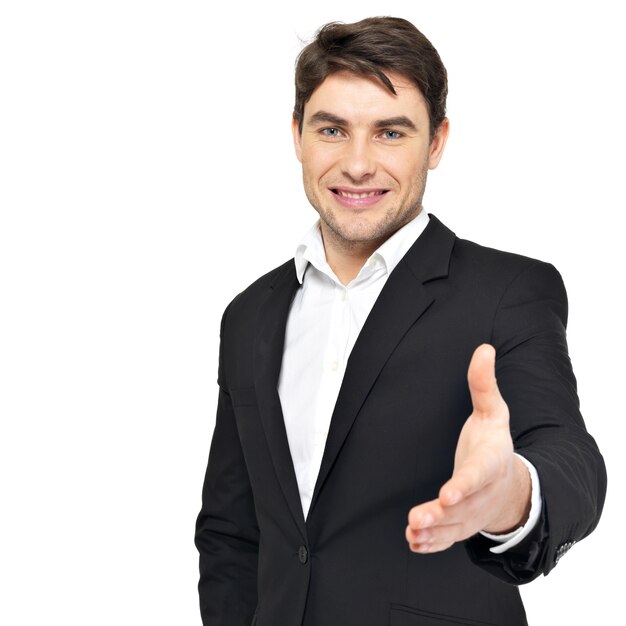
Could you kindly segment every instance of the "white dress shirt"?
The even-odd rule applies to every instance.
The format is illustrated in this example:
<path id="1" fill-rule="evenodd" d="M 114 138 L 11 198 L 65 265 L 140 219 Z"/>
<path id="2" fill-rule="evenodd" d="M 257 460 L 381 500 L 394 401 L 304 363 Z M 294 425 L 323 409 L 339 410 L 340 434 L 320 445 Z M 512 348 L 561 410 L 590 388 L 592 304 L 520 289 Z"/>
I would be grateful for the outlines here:
<path id="1" fill-rule="evenodd" d="M 332 415 L 344 375 L 349 356 L 361 329 L 389 275 L 426 227 L 430 218 L 423 209 L 414 219 L 391 236 L 371 255 L 355 278 L 347 286 L 342 284 L 328 265 L 318 221 L 305 236 L 297 248 L 295 258 L 297 277 L 301 285 L 294 297 L 287 320 L 284 349 L 278 387 L 289 445 L 297 480 L 304 516 L 306 520 L 320 466 Z M 505 536 L 486 535 L 501 543 L 491 551 L 502 552 L 518 543 L 530 532 L 540 514 L 539 484 L 535 468 L 521 456 L 528 467 L 533 481 L 531 515 L 525 526 Z"/>

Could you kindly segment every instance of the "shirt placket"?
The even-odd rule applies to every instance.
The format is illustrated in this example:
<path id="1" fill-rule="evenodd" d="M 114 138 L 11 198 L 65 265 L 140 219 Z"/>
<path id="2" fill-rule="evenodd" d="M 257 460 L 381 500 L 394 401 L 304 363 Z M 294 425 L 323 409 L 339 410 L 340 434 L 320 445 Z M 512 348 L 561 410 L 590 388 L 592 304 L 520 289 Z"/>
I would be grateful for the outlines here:
<path id="1" fill-rule="evenodd" d="M 351 317 L 349 309 L 350 304 L 349 289 L 341 285 L 335 284 L 331 312 L 331 320 L 327 344 L 325 348 L 322 364 L 322 372 L 320 388 L 318 394 L 315 413 L 313 454 L 310 477 L 311 485 L 315 484 L 321 463 L 330 425 L 332 415 L 345 370 L 346 364 L 345 359 L 350 333 L 350 323 Z"/>

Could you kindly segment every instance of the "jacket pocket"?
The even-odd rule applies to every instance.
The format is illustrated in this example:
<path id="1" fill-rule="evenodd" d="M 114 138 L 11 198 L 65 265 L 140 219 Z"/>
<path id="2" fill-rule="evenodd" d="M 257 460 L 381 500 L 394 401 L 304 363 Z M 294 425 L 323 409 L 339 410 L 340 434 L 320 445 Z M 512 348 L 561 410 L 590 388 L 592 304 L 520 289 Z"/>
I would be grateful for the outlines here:
<path id="1" fill-rule="evenodd" d="M 392 604 L 390 611 L 390 626 L 497 626 L 489 622 L 472 620 L 467 618 L 447 615 L 425 611 L 411 607 L 396 604 Z"/>

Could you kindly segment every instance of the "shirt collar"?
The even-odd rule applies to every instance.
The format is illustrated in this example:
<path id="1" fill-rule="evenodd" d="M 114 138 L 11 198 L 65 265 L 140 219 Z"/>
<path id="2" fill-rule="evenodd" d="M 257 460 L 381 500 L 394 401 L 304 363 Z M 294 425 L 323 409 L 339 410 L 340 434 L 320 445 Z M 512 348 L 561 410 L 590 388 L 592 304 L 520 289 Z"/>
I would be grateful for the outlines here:
<path id="1" fill-rule="evenodd" d="M 367 260 L 365 266 L 372 261 L 382 261 L 386 268 L 387 273 L 390 274 L 413 244 L 421 234 L 428 224 L 429 220 L 428 214 L 422 209 L 418 215 L 388 238 Z M 320 227 L 319 219 L 305 235 L 297 247 L 294 259 L 298 281 L 302 284 L 307 266 L 310 262 L 317 269 L 327 275 L 335 275 L 327 262 Z"/>
<path id="2" fill-rule="evenodd" d="M 298 281 L 302 284 L 305 272 L 309 262 L 320 271 L 327 274 L 332 271 L 326 260 L 325 252 L 320 227 L 319 219 L 309 230 L 303 238 L 298 246 L 294 257 Z"/>

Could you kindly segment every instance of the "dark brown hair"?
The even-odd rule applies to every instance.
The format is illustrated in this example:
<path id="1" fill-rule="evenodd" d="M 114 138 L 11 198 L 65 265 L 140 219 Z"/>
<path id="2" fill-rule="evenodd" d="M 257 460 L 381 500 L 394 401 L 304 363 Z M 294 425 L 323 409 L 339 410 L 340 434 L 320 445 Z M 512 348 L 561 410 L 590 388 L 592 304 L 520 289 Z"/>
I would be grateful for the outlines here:
<path id="1" fill-rule="evenodd" d="M 319 29 L 314 40 L 301 51 L 297 59 L 295 77 L 295 103 L 293 115 L 302 131 L 304 106 L 318 86 L 331 74 L 345 70 L 356 75 L 376 77 L 395 96 L 396 92 L 385 72 L 395 72 L 411 80 L 423 95 L 428 108 L 431 140 L 446 114 L 447 73 L 439 55 L 428 39 L 412 24 L 405 19 L 390 17 L 372 17 L 350 24 L 331 22 Z"/>

